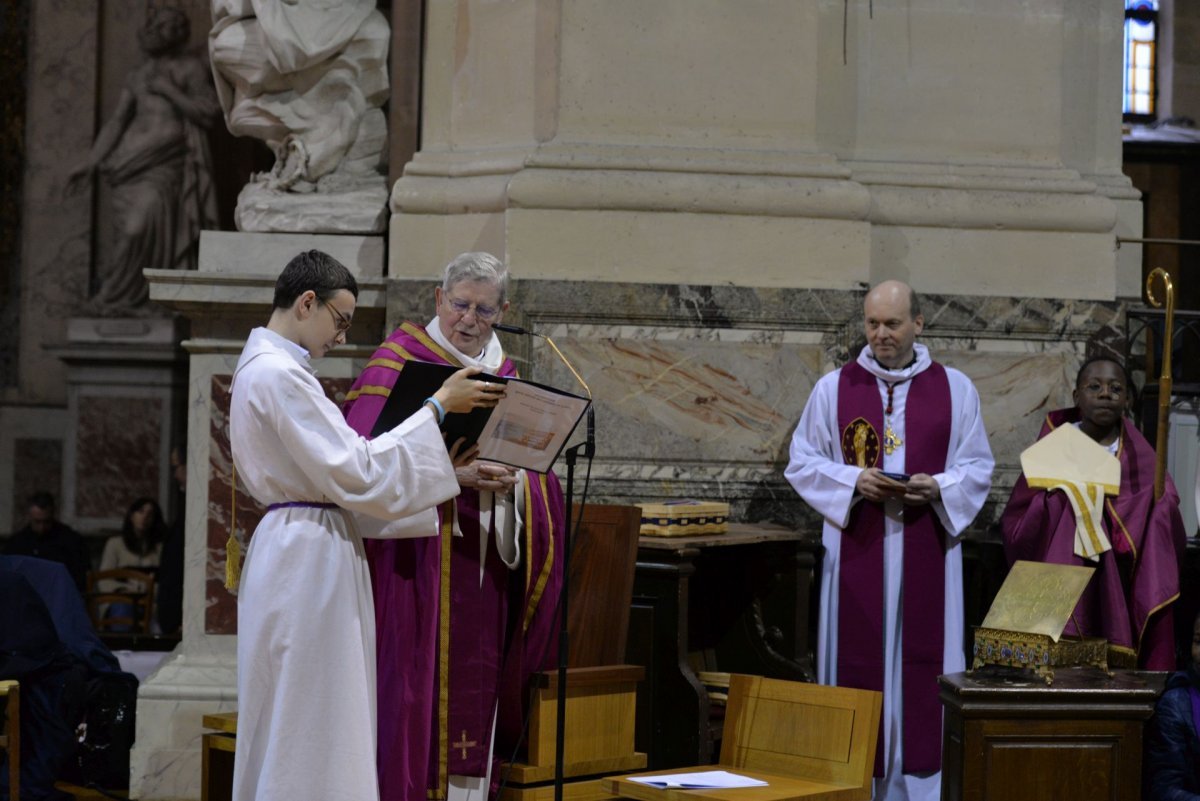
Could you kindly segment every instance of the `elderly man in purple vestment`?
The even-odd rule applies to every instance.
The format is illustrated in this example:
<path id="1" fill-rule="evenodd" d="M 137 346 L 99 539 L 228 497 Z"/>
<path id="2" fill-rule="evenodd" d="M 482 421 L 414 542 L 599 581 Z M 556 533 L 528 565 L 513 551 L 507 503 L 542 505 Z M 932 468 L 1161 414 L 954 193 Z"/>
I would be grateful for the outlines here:
<path id="1" fill-rule="evenodd" d="M 884 694 L 880 746 L 877 751 L 875 798 L 936 800 L 940 795 L 941 712 L 936 676 L 964 669 L 961 535 L 980 510 L 988 494 L 993 463 L 976 390 L 965 374 L 932 361 L 925 346 L 914 343 L 924 324 L 916 292 L 899 281 L 885 281 L 869 291 L 864 302 L 866 344 L 856 360 L 822 377 L 814 388 L 793 437 L 786 477 L 805 501 L 824 517 L 824 546 L 818 640 L 818 680 L 825 684 L 879 690 Z"/>
<path id="2" fill-rule="evenodd" d="M 1024 475 L 1019 478 L 1002 518 L 1006 555 L 1010 562 L 1018 559 L 1093 567 L 1097 568 L 1064 631 L 1069 634 L 1105 637 L 1108 641 L 1110 664 L 1164 671 L 1175 669 L 1173 606 L 1180 594 L 1179 566 L 1186 542 L 1177 489 L 1168 474 L 1162 499 L 1154 499 L 1155 451 L 1125 416 L 1132 386 L 1124 366 L 1106 357 L 1087 361 L 1078 372 L 1073 396 L 1076 406 L 1049 412 L 1041 430 L 1039 440 L 1061 425 L 1074 425 L 1116 456 L 1122 466 L 1119 494 L 1104 501 L 1103 528 L 1111 547 L 1092 560 L 1075 554 L 1076 514 L 1063 489 L 1030 489 Z"/>
<path id="3" fill-rule="evenodd" d="M 500 780 L 492 762 L 509 758 L 522 733 L 523 690 L 531 673 L 545 667 L 561 580 L 565 507 L 559 483 L 553 474 L 536 474 L 478 461 L 457 471 L 462 494 L 439 508 L 441 534 L 438 538 L 369 542 L 378 626 L 379 738 L 379 776 L 382 801 L 486 800 Z M 409 359 L 475 367 L 502 376 L 517 374 L 491 327 L 506 311 L 507 270 L 504 264 L 488 253 L 464 253 L 447 265 L 442 285 L 435 290 L 436 316 L 425 325 L 405 322 L 380 346 L 347 396 L 344 412 L 351 427 L 368 436 L 393 386 L 403 379 L 403 366 Z"/>

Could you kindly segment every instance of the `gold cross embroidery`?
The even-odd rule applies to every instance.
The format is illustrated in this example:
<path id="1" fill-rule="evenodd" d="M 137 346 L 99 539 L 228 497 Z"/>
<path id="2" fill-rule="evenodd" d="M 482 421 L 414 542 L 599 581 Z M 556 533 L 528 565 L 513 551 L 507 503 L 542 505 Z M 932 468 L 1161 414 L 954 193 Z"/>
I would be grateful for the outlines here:
<path id="1" fill-rule="evenodd" d="M 467 731 L 463 729 L 460 741 L 452 744 L 452 748 L 458 749 L 462 749 L 462 759 L 467 759 L 467 749 L 477 745 L 477 741 L 467 741 Z"/>

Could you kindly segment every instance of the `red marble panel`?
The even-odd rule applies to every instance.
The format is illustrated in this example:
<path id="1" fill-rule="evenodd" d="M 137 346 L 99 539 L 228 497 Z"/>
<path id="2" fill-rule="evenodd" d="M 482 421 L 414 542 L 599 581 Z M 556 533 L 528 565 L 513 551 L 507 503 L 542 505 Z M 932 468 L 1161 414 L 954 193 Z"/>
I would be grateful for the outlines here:
<path id="1" fill-rule="evenodd" d="M 79 400 L 75 500 L 74 515 L 81 517 L 121 517 L 132 500 L 140 496 L 158 497 L 160 470 L 159 464 L 163 415 L 167 413 L 162 398 L 83 395 Z"/>
<path id="2" fill-rule="evenodd" d="M 231 374 L 213 375 L 211 384 L 210 453 L 208 488 L 205 631 L 209 634 L 237 634 L 236 596 L 225 588 L 226 548 L 231 520 L 236 520 L 237 537 L 244 553 L 253 532 L 265 511 L 249 494 L 244 485 L 238 480 L 236 498 L 232 490 L 232 461 L 228 428 Z M 319 379 L 328 397 L 339 405 L 352 384 L 352 378 Z"/>

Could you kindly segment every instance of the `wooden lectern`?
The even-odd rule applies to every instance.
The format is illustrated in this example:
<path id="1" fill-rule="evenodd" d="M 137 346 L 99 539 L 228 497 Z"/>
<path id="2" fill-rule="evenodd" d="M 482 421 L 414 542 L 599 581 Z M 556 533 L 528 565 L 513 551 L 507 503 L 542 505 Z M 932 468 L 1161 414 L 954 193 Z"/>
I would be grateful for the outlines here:
<path id="1" fill-rule="evenodd" d="M 1001 668 L 986 668 L 972 672 L 944 675 L 939 678 L 944 715 L 942 799 L 957 801 L 1018 798 L 1024 801 L 1123 801 L 1140 798 L 1143 727 L 1151 716 L 1168 674 L 1119 670 L 1109 676 L 1095 668 L 1059 669 L 1052 686 L 1030 672 Z"/>
<path id="2" fill-rule="evenodd" d="M 642 667 L 622 664 L 627 635 L 641 512 L 634 506 L 590 505 L 584 508 L 578 541 L 574 542 L 570 572 L 568 668 L 564 738 L 564 797 L 576 801 L 594 801 L 611 797 L 599 787 L 598 777 L 644 768 L 647 755 L 634 751 L 637 685 L 646 673 Z M 527 711 L 530 717 L 525 761 L 504 766 L 501 801 L 548 801 L 554 797 L 557 719 L 558 672 L 550 670 L 536 676 Z"/>

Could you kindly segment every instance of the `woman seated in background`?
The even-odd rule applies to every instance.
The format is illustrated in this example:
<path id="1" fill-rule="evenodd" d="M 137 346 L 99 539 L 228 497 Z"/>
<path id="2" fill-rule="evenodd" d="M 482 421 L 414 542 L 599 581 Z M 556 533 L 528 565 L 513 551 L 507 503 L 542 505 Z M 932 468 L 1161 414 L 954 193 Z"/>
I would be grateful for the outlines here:
<path id="1" fill-rule="evenodd" d="M 1168 671 L 1175 668 L 1173 609 L 1179 594 L 1179 564 L 1186 542 L 1177 492 L 1170 476 L 1166 476 L 1163 498 L 1154 499 L 1155 451 L 1127 417 L 1133 387 L 1122 363 L 1104 357 L 1088 360 L 1079 370 L 1073 393 L 1074 406 L 1049 412 L 1038 439 L 1062 425 L 1074 425 L 1119 459 L 1121 470 L 1119 494 L 1104 499 L 1102 526 L 1110 547 L 1092 560 L 1078 554 L 1075 545 L 1077 517 L 1065 491 L 1030 488 L 1023 473 L 1014 488 L 1002 519 L 1005 551 L 1010 564 L 1018 559 L 1096 568 L 1065 630 L 1066 635 L 1104 637 L 1109 642 L 1109 665 Z"/>
<path id="2" fill-rule="evenodd" d="M 112 536 L 106 541 L 99 566 L 101 571 L 119 568 L 128 568 L 144 570 L 156 570 L 160 562 L 163 541 L 167 530 L 159 504 L 153 498 L 143 497 L 135 500 L 128 509 L 125 515 L 121 534 Z M 138 581 L 101 580 L 96 588 L 100 592 L 144 592 Z M 102 613 L 102 617 L 133 616 L 133 611 L 128 604 L 111 604 Z"/>

